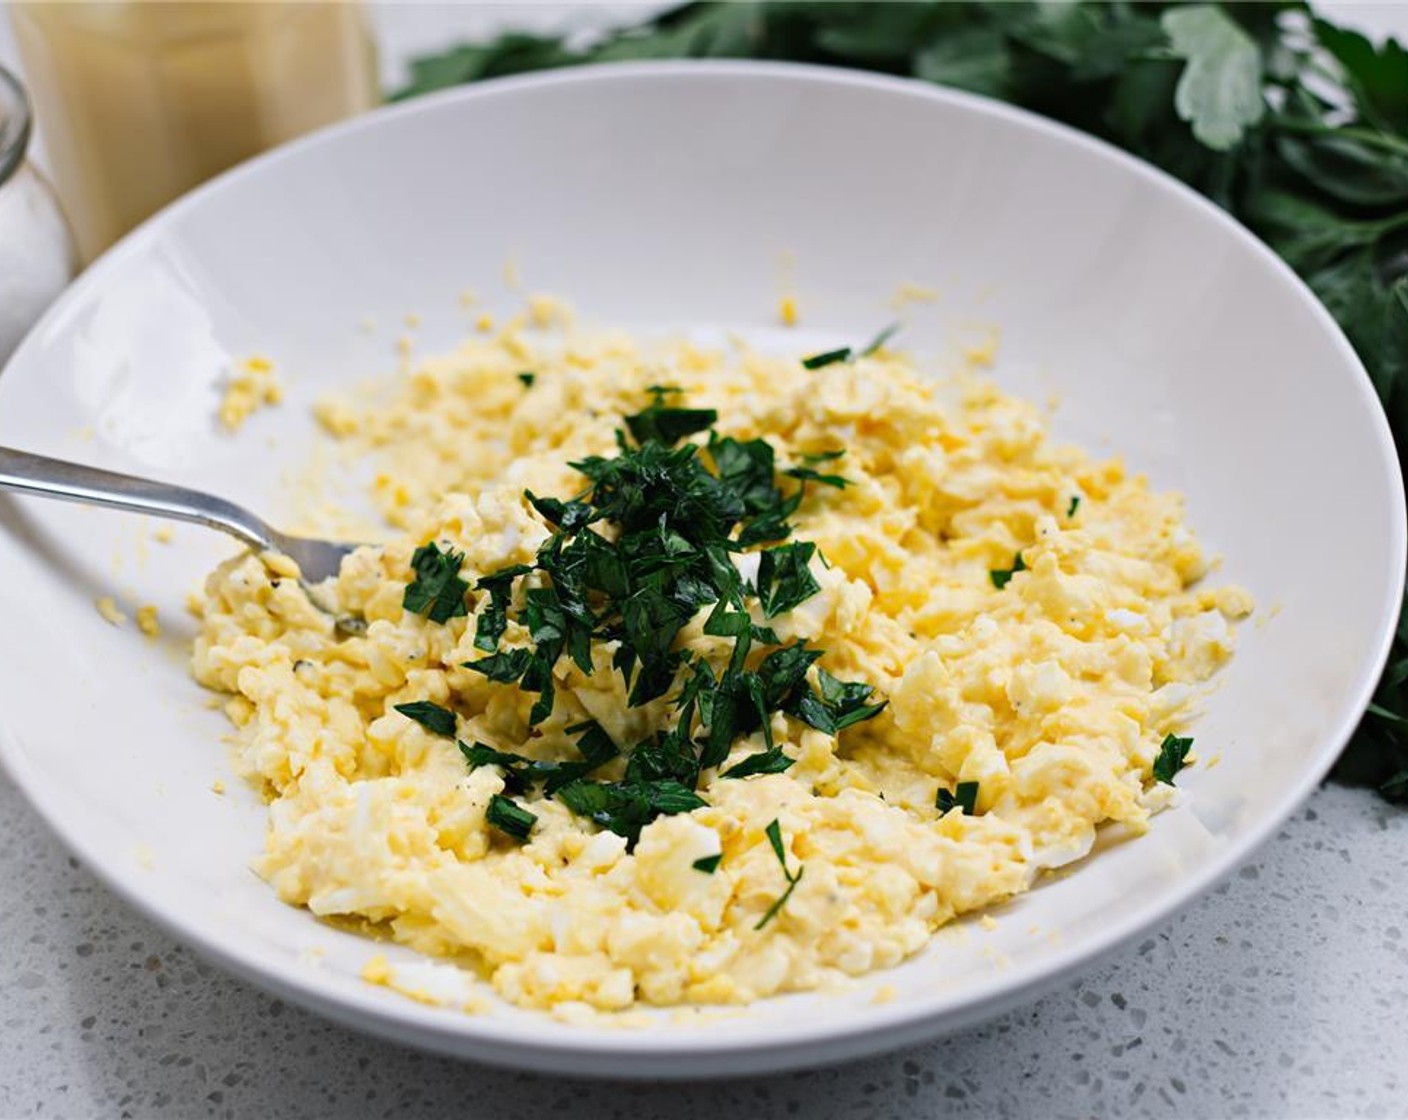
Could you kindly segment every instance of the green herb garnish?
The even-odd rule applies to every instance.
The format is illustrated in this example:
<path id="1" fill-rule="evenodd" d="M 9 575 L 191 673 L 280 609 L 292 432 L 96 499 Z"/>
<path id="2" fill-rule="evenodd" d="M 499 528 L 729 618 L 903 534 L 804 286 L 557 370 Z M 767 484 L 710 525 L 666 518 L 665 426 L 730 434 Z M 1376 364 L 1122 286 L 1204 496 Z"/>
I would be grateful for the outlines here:
<path id="1" fill-rule="evenodd" d="M 1000 569 L 990 570 L 991 583 L 999 590 L 1004 589 L 1014 574 L 1028 570 L 1022 555 L 1019 551 L 1015 557 L 1013 565 L 1007 569 Z"/>
<path id="2" fill-rule="evenodd" d="M 717 411 L 710 409 L 691 409 L 668 406 L 664 403 L 666 396 L 681 393 L 677 387 L 654 386 L 648 390 L 654 398 L 651 404 L 641 412 L 625 418 L 628 430 L 637 443 L 644 444 L 653 441 L 671 448 L 686 436 L 710 428 L 717 419 Z"/>
<path id="3" fill-rule="evenodd" d="M 411 561 L 414 577 L 403 594 L 403 609 L 427 616 L 431 622 L 443 624 L 452 618 L 466 616 L 467 610 L 464 597 L 469 585 L 458 576 L 465 555 L 450 548 L 442 552 L 434 541 L 415 550 Z"/>
<path id="4" fill-rule="evenodd" d="M 936 796 L 936 807 L 941 815 L 945 815 L 956 808 L 970 816 L 975 814 L 979 788 L 979 783 L 975 781 L 958 782 L 953 791 L 940 786 Z"/>
<path id="5" fill-rule="evenodd" d="M 761 930 L 777 915 L 786 903 L 802 878 L 805 868 L 803 864 L 799 864 L 794 875 L 788 868 L 785 849 L 782 842 L 779 820 L 775 819 L 765 828 L 765 834 L 779 862 L 788 885 L 783 893 L 777 898 L 754 926 L 754 930 Z"/>
<path id="6" fill-rule="evenodd" d="M 480 614 L 476 625 L 475 648 L 491 653 L 496 650 L 507 625 L 507 611 L 511 597 L 513 580 L 518 576 L 531 572 L 531 568 L 525 565 L 516 565 L 479 580 L 475 588 L 489 592 L 489 600 Z"/>
<path id="7" fill-rule="evenodd" d="M 537 819 L 536 815 L 502 794 L 495 794 L 491 798 L 486 811 L 486 822 L 521 843 L 527 840 Z"/>
<path id="8" fill-rule="evenodd" d="M 532 652 L 526 649 L 514 649 L 491 655 L 476 661 L 463 663 L 463 667 L 483 674 L 491 680 L 502 683 L 518 682 L 530 666 L 534 660 Z"/>
<path id="9" fill-rule="evenodd" d="M 755 752 L 733 767 L 723 772 L 721 776 L 725 778 L 740 778 L 760 774 L 780 773 L 790 768 L 794 761 L 783 753 L 780 748 L 775 746 L 762 752 Z"/>
<path id="10" fill-rule="evenodd" d="M 532 388 L 536 379 L 536 374 L 530 371 L 525 371 L 515 374 L 516 378 L 521 382 L 526 389 Z"/>
<path id="11" fill-rule="evenodd" d="M 1066 512 L 1067 519 L 1073 518 L 1081 503 L 1081 495 L 1073 495 Z"/>
<path id="12" fill-rule="evenodd" d="M 617 782 L 577 781 L 567 784 L 557 791 L 556 798 L 576 814 L 587 817 L 603 827 L 626 838 L 632 848 L 643 827 L 658 816 L 692 811 L 707 804 L 693 790 L 673 779 L 658 779 Z"/>
<path id="13" fill-rule="evenodd" d="M 705 874 L 711 875 L 715 873 L 720 865 L 722 860 L 722 852 L 714 855 L 703 857 L 694 861 L 691 866 L 695 869 Z"/>
<path id="14" fill-rule="evenodd" d="M 770 618 L 793 609 L 819 591 L 820 587 L 811 573 L 809 563 L 816 550 L 815 545 L 810 542 L 796 542 L 790 544 L 767 549 L 761 553 L 757 578 L 757 592 L 765 615 Z"/>
<path id="15" fill-rule="evenodd" d="M 566 729 L 567 733 L 580 735 L 575 745 L 580 755 L 578 759 L 566 761 L 546 761 L 531 759 L 519 754 L 501 751 L 481 742 L 470 745 L 460 742 L 459 748 L 472 771 L 483 765 L 497 765 L 503 770 L 507 786 L 517 792 L 525 792 L 541 785 L 545 794 L 551 796 L 564 786 L 587 776 L 617 756 L 619 751 L 615 744 L 597 723 L 590 721 Z"/>
<path id="16" fill-rule="evenodd" d="M 829 365 L 848 361 L 853 353 L 849 346 L 819 353 L 802 359 L 802 365 L 808 370 L 816 370 Z"/>
<path id="17" fill-rule="evenodd" d="M 900 322 L 895 322 L 883 329 L 863 348 L 858 353 L 857 357 L 868 357 L 877 352 L 900 330 L 901 326 Z"/>
<path id="18" fill-rule="evenodd" d="M 456 718 L 454 712 L 428 701 L 418 701 L 410 703 L 395 705 L 395 710 L 418 723 L 427 730 L 439 736 L 453 738 L 456 730 Z"/>
<path id="19" fill-rule="evenodd" d="M 815 694 L 807 689 L 799 693 L 795 705 L 788 705 L 785 709 L 815 728 L 829 734 L 837 734 L 845 728 L 872 718 L 884 710 L 888 702 L 867 703 L 873 692 L 872 686 L 859 682 L 842 682 L 823 669 L 818 667 L 817 674 L 819 689 Z"/>
<path id="20" fill-rule="evenodd" d="M 812 481 L 839 489 L 843 489 L 849 484 L 847 479 L 841 476 L 833 474 L 823 474 L 808 466 L 799 466 L 787 469 L 783 473 L 788 476 L 803 481 Z"/>
<path id="21" fill-rule="evenodd" d="M 800 641 L 784 646 L 772 628 L 754 623 L 750 602 L 770 619 L 795 608 L 821 589 L 809 568 L 817 548 L 810 542 L 790 541 L 760 550 L 756 586 L 746 583 L 731 557 L 757 544 L 787 539 L 806 487 L 783 491 L 773 449 L 764 439 L 738 440 L 713 432 L 714 412 L 676 406 L 677 388 L 655 386 L 648 407 L 626 419 L 627 431 L 618 432 L 618 454 L 573 462 L 588 484 L 572 499 L 524 495 L 534 510 L 553 530 L 532 564 L 509 567 L 480 578 L 474 646 L 484 654 L 463 667 L 537 696 L 528 715 L 530 727 L 545 722 L 555 710 L 555 669 L 564 656 L 588 676 L 599 668 L 594 652 L 612 642 L 611 671 L 620 672 L 633 707 L 673 694 L 674 723 L 633 744 L 616 744 L 595 724 L 576 725 L 578 758 L 546 763 L 481 743 L 459 744 L 468 766 L 499 765 L 511 793 L 541 792 L 635 843 L 642 828 L 659 815 L 689 811 L 706 803 L 695 791 L 703 772 L 720 767 L 739 740 L 758 734 L 762 745 L 723 774 L 732 779 L 784 772 L 793 762 L 773 740 L 773 719 L 778 712 L 834 735 L 885 710 L 867 683 L 840 681 L 816 664 L 823 652 Z M 705 634 L 727 640 L 727 661 L 721 667 L 677 647 L 678 633 L 703 611 Z M 499 648 L 511 621 L 526 629 L 529 645 Z M 626 758 L 619 780 L 599 780 L 594 772 L 618 755 Z M 814 456 L 812 462 L 832 461 L 844 452 L 835 449 Z M 677 441 L 708 429 L 705 445 Z"/>
<path id="22" fill-rule="evenodd" d="M 1161 743 L 1160 750 L 1152 768 L 1155 781 L 1174 786 L 1174 777 L 1185 767 L 1185 761 L 1194 741 L 1192 737 L 1182 738 L 1168 734 Z"/>
<path id="23" fill-rule="evenodd" d="M 717 412 L 707 409 L 687 409 L 657 406 L 652 406 L 640 413 L 627 417 L 626 421 L 633 438 L 642 443 L 652 440 L 671 447 L 687 435 L 708 429 L 717 419 Z"/>

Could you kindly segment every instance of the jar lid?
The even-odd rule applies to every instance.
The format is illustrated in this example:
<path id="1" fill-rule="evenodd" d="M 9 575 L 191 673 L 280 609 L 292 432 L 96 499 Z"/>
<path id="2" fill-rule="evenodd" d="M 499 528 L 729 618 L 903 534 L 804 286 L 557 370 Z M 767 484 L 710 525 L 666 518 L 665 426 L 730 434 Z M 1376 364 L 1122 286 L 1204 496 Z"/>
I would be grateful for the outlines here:
<path id="1" fill-rule="evenodd" d="M 4 183 L 18 167 L 24 158 L 31 127 L 31 116 L 27 97 L 17 78 L 0 66 L 0 184 Z"/>

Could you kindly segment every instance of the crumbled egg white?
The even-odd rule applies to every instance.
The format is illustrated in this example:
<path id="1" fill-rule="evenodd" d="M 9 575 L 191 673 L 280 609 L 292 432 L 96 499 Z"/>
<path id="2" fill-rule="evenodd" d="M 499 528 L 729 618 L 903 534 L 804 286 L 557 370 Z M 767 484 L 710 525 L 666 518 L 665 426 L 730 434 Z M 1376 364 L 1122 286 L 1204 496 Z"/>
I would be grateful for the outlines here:
<path id="1" fill-rule="evenodd" d="M 475 337 L 450 356 L 420 360 L 379 398 L 324 401 L 317 413 L 329 433 L 381 457 L 374 495 L 400 535 L 383 548 L 357 550 L 327 589 L 342 611 L 366 618 L 366 633 L 344 638 L 283 570 L 248 555 L 225 564 L 209 579 L 193 661 L 198 680 L 227 695 L 241 773 L 261 784 L 271 802 L 267 843 L 256 867 L 283 899 L 322 916 L 366 920 L 403 945 L 456 962 L 408 972 L 375 957 L 364 976 L 422 999 L 469 1007 L 471 968 L 507 1000 L 570 1018 L 645 1004 L 741 1003 L 891 966 L 922 948 L 942 924 L 1028 889 L 1037 874 L 1083 857 L 1106 821 L 1139 833 L 1172 794 L 1150 778 L 1160 739 L 1186 722 L 1201 685 L 1233 654 L 1233 621 L 1252 610 L 1244 591 L 1192 587 L 1208 568 L 1174 495 L 1151 492 L 1142 477 L 1050 441 L 1037 408 L 967 374 L 941 394 L 894 350 L 809 372 L 794 359 L 676 342 L 648 348 L 619 333 L 540 335 L 530 325 L 566 322 L 542 302 L 491 338 Z M 392 707 L 421 699 L 456 708 L 460 736 L 545 759 L 572 755 L 565 726 L 593 717 L 620 743 L 635 742 L 668 715 L 665 702 L 628 709 L 618 674 L 558 664 L 556 713 L 530 735 L 530 696 L 465 669 L 486 595 L 471 591 L 469 616 L 439 626 L 401 608 L 413 549 L 431 539 L 464 551 L 466 581 L 533 557 L 550 533 L 522 492 L 571 496 L 582 485 L 568 461 L 614 451 L 614 429 L 662 381 L 683 387 L 692 407 L 717 408 L 722 435 L 768 439 L 784 466 L 841 446 L 845 490 L 813 486 L 795 519 L 797 537 L 817 543 L 819 594 L 775 622 L 781 636 L 809 638 L 834 676 L 872 683 L 890 707 L 837 739 L 778 714 L 771 729 L 794 764 L 787 772 L 731 781 L 706 772 L 700 791 L 708 806 L 649 824 L 636 847 L 540 797 L 526 803 L 539 817 L 527 844 L 517 845 L 486 824 L 486 807 L 505 782 L 494 766 L 468 771 L 454 742 L 433 736 Z M 790 868 L 806 868 L 786 906 L 756 928 L 788 883 L 763 830 L 778 820 Z M 934 810 L 935 792 L 961 781 L 979 782 L 977 815 Z M 1011 569 L 1019 550 L 1026 566 L 999 590 L 989 572 Z M 699 650 L 712 641 L 695 622 L 679 639 Z M 721 855 L 712 875 L 694 864 Z M 515 621 L 504 640 L 526 640 Z"/>

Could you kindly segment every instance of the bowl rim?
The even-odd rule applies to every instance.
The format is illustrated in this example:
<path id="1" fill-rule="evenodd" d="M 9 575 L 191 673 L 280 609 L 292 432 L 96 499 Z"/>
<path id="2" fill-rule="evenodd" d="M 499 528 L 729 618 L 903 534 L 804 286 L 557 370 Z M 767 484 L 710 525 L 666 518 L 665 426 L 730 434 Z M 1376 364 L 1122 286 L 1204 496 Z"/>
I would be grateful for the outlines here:
<path id="1" fill-rule="evenodd" d="M 1025 967 L 1013 967 L 984 989 L 947 1002 L 942 994 L 920 1003 L 857 1006 L 849 1016 L 777 1025 L 736 1023 L 712 1034 L 563 1026 L 538 1015 L 512 1020 L 377 998 L 381 993 L 332 986 L 313 969 L 267 958 L 258 950 L 210 937 L 180 908 L 147 901 L 139 877 L 65 829 L 63 797 L 30 774 L 23 751 L 0 721 L 0 762 L 55 835 L 114 893 L 163 931 L 256 986 L 352 1027 L 450 1055 L 510 1066 L 584 1076 L 620 1076 L 621 1065 L 595 1072 L 593 1058 L 648 1061 L 634 1076 L 656 1078 L 723 1077 L 781 1071 L 870 1054 L 957 1030 L 1036 997 L 1202 896 L 1271 837 L 1323 778 L 1353 733 L 1387 662 L 1403 597 L 1408 541 L 1403 479 L 1391 430 L 1363 365 L 1333 318 L 1290 267 L 1244 226 L 1192 188 L 1104 140 L 1026 110 L 977 95 L 911 79 L 811 64 L 730 60 L 673 60 L 613 63 L 489 80 L 392 104 L 291 141 L 228 170 L 163 208 L 117 242 L 66 291 L 35 325 L 2 372 L 27 361 L 41 335 L 172 223 L 213 196 L 324 143 L 456 102 L 486 100 L 559 87 L 644 81 L 765 79 L 783 84 L 840 86 L 932 101 L 982 117 L 996 118 L 1076 148 L 1179 199 L 1224 230 L 1269 269 L 1268 281 L 1287 286 L 1310 317 L 1329 333 L 1342 359 L 1369 414 L 1374 437 L 1366 451 L 1381 458 L 1393 507 L 1389 530 L 1395 575 L 1383 590 L 1385 609 L 1370 651 L 1315 759 L 1257 823 L 1155 901 L 1120 921 Z"/>

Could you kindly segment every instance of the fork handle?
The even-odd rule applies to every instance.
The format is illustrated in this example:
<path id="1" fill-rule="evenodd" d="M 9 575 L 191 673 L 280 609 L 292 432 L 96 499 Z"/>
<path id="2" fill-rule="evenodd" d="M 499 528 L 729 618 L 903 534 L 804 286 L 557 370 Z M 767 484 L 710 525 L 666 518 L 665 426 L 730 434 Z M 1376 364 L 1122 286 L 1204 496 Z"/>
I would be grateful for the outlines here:
<path id="1" fill-rule="evenodd" d="M 274 536 L 269 526 L 250 512 L 222 498 L 183 487 L 130 476 L 0 446 L 0 490 L 112 508 L 199 524 L 224 531 L 257 550 L 272 549 Z"/>

